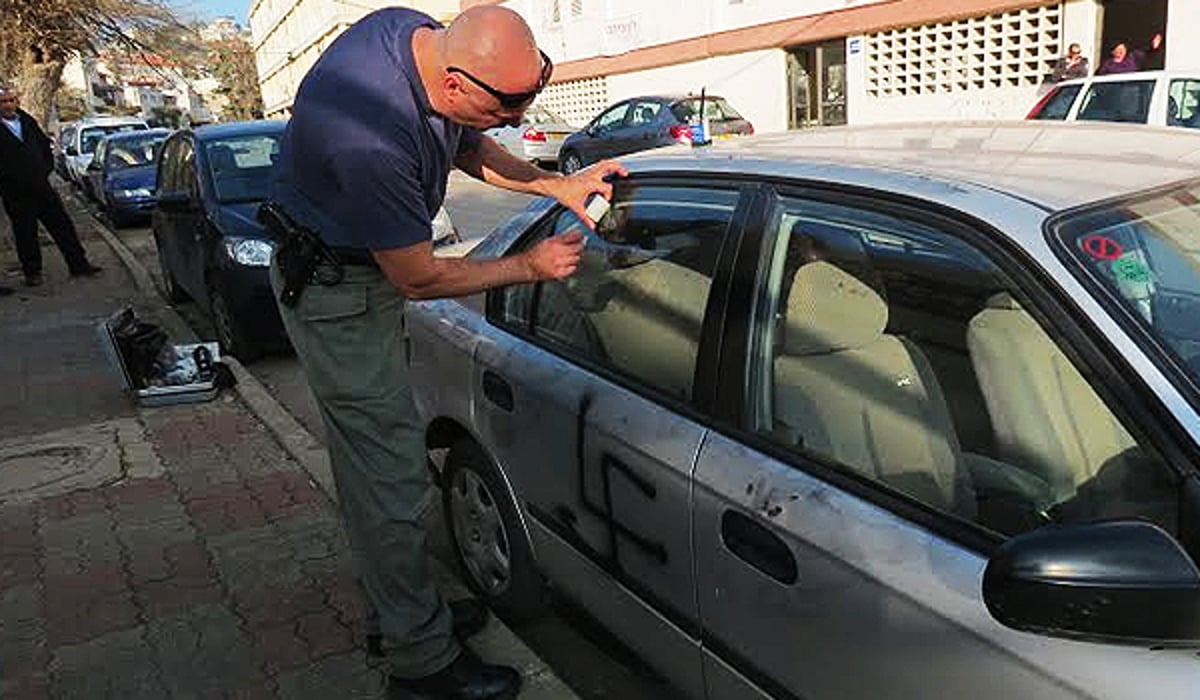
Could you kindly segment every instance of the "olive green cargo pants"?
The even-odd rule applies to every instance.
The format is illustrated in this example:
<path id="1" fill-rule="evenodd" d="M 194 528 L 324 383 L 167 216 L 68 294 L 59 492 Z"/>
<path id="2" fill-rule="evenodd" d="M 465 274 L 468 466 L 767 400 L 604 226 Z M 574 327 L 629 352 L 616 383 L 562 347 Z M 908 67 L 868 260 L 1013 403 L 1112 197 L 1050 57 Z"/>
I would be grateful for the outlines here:
<path id="1" fill-rule="evenodd" d="M 363 588 L 375 612 L 392 675 L 409 678 L 421 677 L 441 670 L 456 658 L 460 648 L 452 635 L 452 616 L 433 583 L 428 569 L 426 535 L 420 518 L 435 493 L 426 466 L 423 434 L 408 382 L 404 348 L 403 314 L 405 298 L 378 270 L 361 266 L 345 266 L 343 282 L 334 286 L 308 285 L 294 308 L 279 305 L 282 319 L 322 415 L 341 514 L 350 539 Z M 276 298 L 283 282 L 277 266 L 272 264 L 271 279 Z"/>

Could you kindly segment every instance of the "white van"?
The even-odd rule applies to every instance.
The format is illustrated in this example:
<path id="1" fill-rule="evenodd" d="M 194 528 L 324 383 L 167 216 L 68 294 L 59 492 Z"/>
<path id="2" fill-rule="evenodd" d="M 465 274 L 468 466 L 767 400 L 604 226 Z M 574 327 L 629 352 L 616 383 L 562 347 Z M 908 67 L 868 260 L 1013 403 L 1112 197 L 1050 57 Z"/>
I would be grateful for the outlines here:
<path id="1" fill-rule="evenodd" d="M 69 141 L 63 144 L 64 163 L 69 179 L 87 192 L 87 183 L 86 170 L 92 159 L 96 147 L 103 138 L 111 133 L 147 129 L 148 125 L 143 119 L 135 117 L 113 116 L 83 118 L 73 124 L 73 129 L 69 134 Z"/>
<path id="2" fill-rule="evenodd" d="M 1039 120 L 1119 122 L 1190 128 L 1200 128 L 1200 71 L 1187 72 L 1167 71 L 1141 71 L 1069 80 L 1057 84 L 1039 100 L 1027 115 L 1027 119 Z"/>

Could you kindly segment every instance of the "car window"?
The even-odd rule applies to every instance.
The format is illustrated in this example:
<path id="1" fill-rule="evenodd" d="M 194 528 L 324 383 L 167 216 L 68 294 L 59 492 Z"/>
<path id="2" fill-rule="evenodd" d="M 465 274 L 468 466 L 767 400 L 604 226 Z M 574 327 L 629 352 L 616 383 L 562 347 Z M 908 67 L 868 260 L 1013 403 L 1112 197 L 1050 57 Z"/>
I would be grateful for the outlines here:
<path id="1" fill-rule="evenodd" d="M 630 113 L 629 124 L 632 126 L 644 126 L 653 123 L 658 117 L 659 113 L 663 107 L 662 103 L 655 101 L 639 101 L 633 107 Z"/>
<path id="2" fill-rule="evenodd" d="M 1110 408 L 1064 347 L 1031 311 L 1025 295 L 978 249 L 947 232 L 913 221 L 824 202 L 786 198 L 779 200 L 771 220 L 773 237 L 761 275 L 761 294 L 755 308 L 746 427 L 794 453 L 800 461 L 821 464 L 876 487 L 881 486 L 937 510 L 1003 534 L 1014 534 L 1047 524 L 1142 516 L 1175 531 L 1177 494 L 1171 473 L 1156 451 L 1135 436 Z"/>
<path id="3" fill-rule="evenodd" d="M 742 119 L 741 115 L 729 105 L 725 98 L 715 97 L 709 97 L 704 100 L 704 114 L 710 122 L 732 121 Z M 686 124 L 697 123 L 702 101 L 697 97 L 676 102 L 671 106 L 671 110 L 676 119 L 681 123 Z"/>
<path id="4" fill-rule="evenodd" d="M 1057 227 L 1059 239 L 1065 250 L 1086 273 L 1086 280 L 1098 283 L 1103 291 L 1118 299 L 1157 347 L 1165 348 L 1182 371 L 1200 385 L 1200 186 L 1193 183 L 1175 190 L 1132 199 L 1067 218 Z"/>
<path id="5" fill-rule="evenodd" d="M 624 121 L 629 110 L 629 103 L 623 103 L 610 109 L 598 117 L 595 124 L 596 131 L 603 133 L 619 127 Z"/>
<path id="6" fill-rule="evenodd" d="M 279 133 L 240 136 L 208 141 L 205 146 L 206 154 L 218 201 L 225 203 L 262 201 L 267 198 L 270 182 L 270 174 L 279 151 Z"/>
<path id="7" fill-rule="evenodd" d="M 555 113 L 543 107 L 533 106 L 524 115 L 524 123 L 537 126 L 549 124 L 562 124 L 566 122 Z"/>
<path id="8" fill-rule="evenodd" d="M 1200 128 L 1200 79 L 1175 79 L 1170 82 L 1168 94 L 1168 107 L 1167 124 L 1173 126 L 1181 126 L 1191 128 Z"/>
<path id="9" fill-rule="evenodd" d="M 118 141 L 105 141 L 106 153 L 104 157 L 108 169 L 119 169 L 147 165 L 153 163 L 159 146 L 161 146 L 164 136 L 160 134 L 155 135 L 123 138 Z M 98 150 L 96 158 L 101 158 Z"/>
<path id="10" fill-rule="evenodd" d="M 195 164 L 195 150 L 192 141 L 183 138 L 180 143 L 177 167 L 177 174 L 179 190 L 198 198 L 200 193 Z"/>
<path id="11" fill-rule="evenodd" d="M 627 184 L 618 188 L 610 214 L 600 222 L 597 232 L 589 232 L 569 210 L 560 212 L 528 241 L 530 245 L 545 237 L 571 230 L 587 231 L 587 242 L 578 272 L 564 281 L 512 286 L 500 292 L 501 323 L 528 333 L 564 354 L 604 368 L 676 399 L 691 399 L 702 324 L 717 259 L 739 196 L 736 190 Z"/>
<path id="12" fill-rule="evenodd" d="M 104 162 L 105 156 L 107 149 L 107 141 L 101 140 L 96 146 L 93 162 L 98 165 Z"/>
<path id="13" fill-rule="evenodd" d="M 1137 123 L 1146 123 L 1155 84 L 1153 80 L 1115 82 L 1097 82 L 1092 84 L 1085 95 L 1077 117 L 1078 120 Z"/>
<path id="14" fill-rule="evenodd" d="M 1065 120 L 1071 107 L 1082 88 L 1082 85 L 1066 85 L 1057 87 L 1043 100 L 1041 108 L 1030 118 L 1037 120 Z"/>
<path id="15" fill-rule="evenodd" d="M 80 153 L 93 153 L 101 140 L 110 134 L 146 129 L 145 125 L 135 124 L 123 124 L 117 125 L 95 126 L 84 128 L 80 137 L 81 146 Z"/>

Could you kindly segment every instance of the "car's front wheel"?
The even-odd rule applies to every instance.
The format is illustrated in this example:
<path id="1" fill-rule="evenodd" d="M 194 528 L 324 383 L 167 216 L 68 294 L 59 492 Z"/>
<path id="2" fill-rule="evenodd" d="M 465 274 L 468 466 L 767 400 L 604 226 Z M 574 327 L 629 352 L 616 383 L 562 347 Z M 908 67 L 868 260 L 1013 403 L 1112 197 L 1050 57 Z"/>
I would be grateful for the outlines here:
<path id="1" fill-rule="evenodd" d="M 262 355 L 261 347 L 249 339 L 242 323 L 235 316 L 226 294 L 217 280 L 210 278 L 208 285 L 208 294 L 212 321 L 222 352 L 237 358 L 241 363 L 250 363 Z"/>
<path id="2" fill-rule="evenodd" d="M 571 174 L 576 172 L 583 168 L 583 163 L 581 157 L 576 152 L 569 152 L 561 158 L 561 171 L 565 174 Z"/>
<path id="3" fill-rule="evenodd" d="M 544 613 L 545 584 L 535 565 L 531 548 L 520 522 L 516 504 L 512 501 L 496 467 L 476 443 L 467 438 L 454 444 L 447 456 L 443 484 L 444 513 L 458 559 L 470 588 L 500 614 L 510 619 L 528 619 Z"/>

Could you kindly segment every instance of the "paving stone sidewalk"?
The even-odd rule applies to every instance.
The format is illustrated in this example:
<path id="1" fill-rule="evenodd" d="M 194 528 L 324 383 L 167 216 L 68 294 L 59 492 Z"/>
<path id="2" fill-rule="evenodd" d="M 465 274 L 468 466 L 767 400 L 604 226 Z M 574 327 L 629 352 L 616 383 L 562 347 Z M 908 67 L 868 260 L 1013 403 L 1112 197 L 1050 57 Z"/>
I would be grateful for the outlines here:
<path id="1" fill-rule="evenodd" d="M 369 668 L 360 649 L 364 608 L 355 585 L 348 546 L 331 503 L 253 414 L 230 391 L 205 404 L 139 410 L 123 394 L 99 343 L 98 320 L 129 303 L 147 320 L 155 320 L 156 300 L 143 298 L 76 202 L 68 200 L 93 260 L 106 269 L 98 279 L 70 280 L 55 248 L 45 247 L 47 285 L 0 299 L 0 335 L 6 339 L 0 371 L 0 698 L 15 700 L 50 698 L 363 698 L 379 696 L 383 677 Z M 0 284 L 18 286 L 21 279 L 10 247 L 0 251 Z M 9 236 L 7 221 L 0 217 L 0 236 Z"/>

